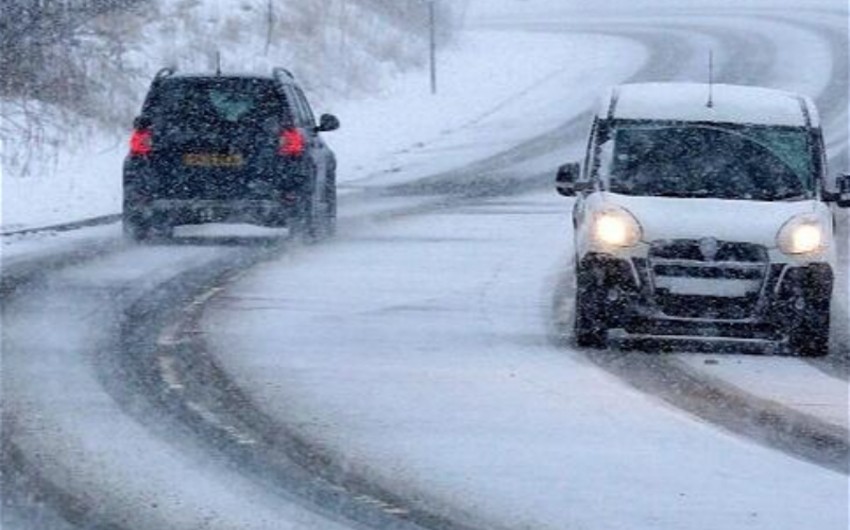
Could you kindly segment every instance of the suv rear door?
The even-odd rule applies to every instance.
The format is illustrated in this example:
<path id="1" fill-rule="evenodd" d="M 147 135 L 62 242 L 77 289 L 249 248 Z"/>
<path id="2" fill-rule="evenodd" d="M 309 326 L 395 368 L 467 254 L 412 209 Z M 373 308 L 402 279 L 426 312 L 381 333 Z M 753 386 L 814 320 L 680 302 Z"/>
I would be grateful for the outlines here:
<path id="1" fill-rule="evenodd" d="M 153 123 L 154 164 L 160 181 L 157 195 L 164 198 L 226 199 L 261 198 L 270 186 L 263 186 L 263 182 L 276 178 L 280 161 L 276 157 L 281 129 L 295 120 L 286 100 L 272 80 L 260 78 L 216 77 L 162 79 L 156 84 L 144 106 L 143 113 Z"/>

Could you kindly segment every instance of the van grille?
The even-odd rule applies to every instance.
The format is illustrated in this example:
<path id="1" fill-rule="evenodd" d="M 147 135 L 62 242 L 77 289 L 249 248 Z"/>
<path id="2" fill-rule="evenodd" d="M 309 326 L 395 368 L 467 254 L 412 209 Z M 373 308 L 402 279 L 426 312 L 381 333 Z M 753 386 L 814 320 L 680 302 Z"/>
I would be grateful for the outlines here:
<path id="1" fill-rule="evenodd" d="M 659 310 L 667 316 L 676 318 L 726 320 L 744 320 L 752 317 L 756 309 L 768 270 L 768 254 L 765 247 L 749 243 L 729 242 L 706 239 L 692 240 L 655 241 L 649 249 L 648 267 L 655 303 Z"/>
<path id="2" fill-rule="evenodd" d="M 766 248 L 760 245 L 747 243 L 716 241 L 717 252 L 711 260 L 707 259 L 701 248 L 701 240 L 674 240 L 672 241 L 657 241 L 652 243 L 649 253 L 649 259 L 681 260 L 705 262 L 703 261 L 727 262 L 764 263 L 768 261 L 768 256 Z"/>

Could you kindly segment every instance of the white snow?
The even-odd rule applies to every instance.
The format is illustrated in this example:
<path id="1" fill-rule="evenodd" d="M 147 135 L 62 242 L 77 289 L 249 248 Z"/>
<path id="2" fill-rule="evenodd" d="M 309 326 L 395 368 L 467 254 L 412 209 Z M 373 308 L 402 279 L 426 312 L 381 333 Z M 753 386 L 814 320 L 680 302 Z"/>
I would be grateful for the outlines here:
<path id="1" fill-rule="evenodd" d="M 580 0 L 565 0 L 555 3 L 550 0 L 490 0 L 471 3 L 468 15 L 470 19 L 531 16 L 538 19 L 569 15 L 591 16 L 598 13 L 625 12 L 624 6 L 618 2 L 590 3 Z M 740 8 L 781 8 L 787 6 L 799 7 L 800 4 L 785 0 L 629 0 L 628 5 L 629 13 L 639 13 L 645 10 L 674 8 L 685 15 L 689 12 L 709 12 L 731 7 Z M 845 6 L 833 0 L 807 0 L 806 7 L 840 8 Z"/>
<path id="2" fill-rule="evenodd" d="M 770 88 L 785 90 L 814 97 L 822 93 L 829 83 L 835 51 L 847 50 L 843 41 L 838 50 L 831 48 L 830 38 L 824 31 L 798 24 L 814 22 L 833 29 L 840 39 L 846 40 L 847 28 L 846 5 L 835 0 L 812 0 L 805 3 L 806 10 L 801 10 L 802 5 L 771 0 L 702 0 L 698 2 L 683 2 L 679 0 L 633 0 L 625 10 L 621 3 L 591 3 L 575 0 L 554 3 L 547 0 L 495 0 L 491 2 L 473 2 L 468 17 L 475 25 L 509 27 L 524 24 L 542 31 L 556 32 L 581 20 L 584 28 L 594 24 L 601 30 L 619 24 L 630 25 L 639 15 L 643 28 L 670 31 L 670 25 L 684 24 L 688 28 L 687 38 L 694 46 L 693 68 L 688 76 L 675 76 L 674 81 L 705 82 L 708 77 L 708 52 L 713 49 L 718 83 L 730 82 L 720 74 L 724 65 L 733 68 L 741 64 L 741 56 L 730 47 L 724 31 L 712 31 L 721 28 L 733 31 L 738 38 L 752 39 L 754 45 L 760 42 L 760 35 L 782 35 L 780 39 L 770 37 L 770 53 L 762 59 L 771 65 L 769 77 L 751 82 Z M 827 144 L 831 153 L 847 149 L 848 129 L 847 109 L 834 109 L 832 113 L 822 116 Z M 744 6 L 761 12 L 765 16 L 747 16 L 729 10 Z M 793 6 L 790 17 L 787 6 Z"/>
<path id="3" fill-rule="evenodd" d="M 109 245 L 116 248 L 120 243 L 121 230 L 119 226 L 114 224 L 109 226 L 101 226 L 65 232 L 44 232 L 36 234 L 3 237 L 0 247 L 0 258 L 4 272 L 8 272 L 18 267 L 24 267 L 34 259 L 41 260 L 62 255 L 76 254 L 88 252 L 92 253 Z"/>
<path id="4" fill-rule="evenodd" d="M 202 264 L 226 252 L 218 248 L 166 247 L 159 249 L 141 248 L 105 257 L 90 264 L 70 268 L 51 278 L 48 290 L 33 293 L 4 308 L 3 353 L 5 430 L 41 474 L 62 491 L 76 493 L 97 513 L 111 521 L 130 521 L 131 527 L 145 530 L 184 528 L 266 530 L 316 528 L 338 529 L 337 524 L 278 497 L 190 443 L 180 444 L 132 418 L 105 389 L 98 377 L 98 357 L 115 344 L 111 342 L 119 324 L 116 318 L 130 302 L 172 276 L 174 270 Z M 106 287 L 122 295 L 105 298 Z"/>
<path id="5" fill-rule="evenodd" d="M 804 361 L 782 357 L 762 356 L 732 356 L 697 354 L 677 355 L 676 360 L 684 364 L 692 371 L 705 377 L 714 378 L 736 387 L 741 391 L 815 417 L 844 429 L 848 430 L 848 381 L 838 378 L 824 377 L 818 370 Z"/>
<path id="6" fill-rule="evenodd" d="M 588 107 L 596 99 L 599 88 L 619 82 L 640 68 L 647 57 L 642 47 L 624 39 L 590 34 L 543 34 L 481 29 L 465 32 L 463 41 L 438 57 L 438 95 L 431 95 L 426 71 L 404 77 L 377 97 L 367 100 L 349 101 L 331 109 L 338 112 L 343 124 L 340 134 L 325 136 L 338 155 L 339 165 L 338 177 L 344 189 L 405 181 L 453 168 L 507 149 L 525 139 L 552 130 Z"/>
<path id="7" fill-rule="evenodd" d="M 20 141 L 8 142 L 7 149 L 13 150 L 21 157 L 34 157 L 25 163 L 26 171 L 12 172 L 7 170 L 2 173 L 0 204 L 0 228 L 3 232 L 47 226 L 100 216 L 119 213 L 121 208 L 121 167 L 125 151 L 126 139 L 93 129 L 88 136 L 75 139 L 73 144 L 59 146 L 34 143 L 26 145 Z M 51 126 L 43 134 L 49 136 L 57 133 Z"/>

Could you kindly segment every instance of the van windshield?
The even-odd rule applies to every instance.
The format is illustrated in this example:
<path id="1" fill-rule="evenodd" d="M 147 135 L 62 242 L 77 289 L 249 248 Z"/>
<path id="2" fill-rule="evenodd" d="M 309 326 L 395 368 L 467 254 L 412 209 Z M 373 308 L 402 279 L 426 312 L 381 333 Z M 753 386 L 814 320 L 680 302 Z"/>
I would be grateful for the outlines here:
<path id="1" fill-rule="evenodd" d="M 629 195 L 774 201 L 812 198 L 815 194 L 814 163 L 808 130 L 804 128 L 749 126 L 725 126 L 694 124 L 661 125 L 657 124 L 617 125 L 606 143 L 602 145 L 601 172 L 609 180 L 608 189 L 613 192 Z"/>

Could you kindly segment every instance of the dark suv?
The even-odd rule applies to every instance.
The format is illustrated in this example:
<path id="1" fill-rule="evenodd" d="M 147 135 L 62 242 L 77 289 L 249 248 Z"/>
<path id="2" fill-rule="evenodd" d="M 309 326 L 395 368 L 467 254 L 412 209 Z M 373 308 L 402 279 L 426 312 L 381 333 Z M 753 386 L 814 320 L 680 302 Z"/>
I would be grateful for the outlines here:
<path id="1" fill-rule="evenodd" d="M 141 115 L 135 119 L 129 153 L 124 164 L 124 191 L 123 218 L 126 235 L 137 240 L 170 236 L 175 225 L 222 221 L 250 223 L 274 227 L 288 227 L 290 232 L 312 238 L 329 235 L 334 231 L 336 215 L 335 156 L 317 133 L 338 129 L 339 121 L 333 115 L 322 115 L 318 127 L 307 100 L 290 73 L 282 68 L 274 69 L 271 76 L 179 75 L 172 68 L 165 68 L 156 75 L 142 108 Z"/>

